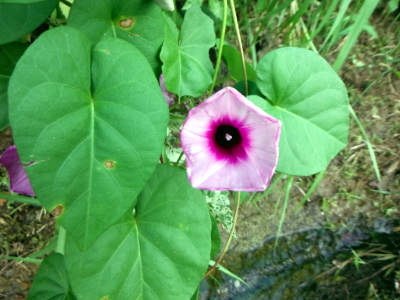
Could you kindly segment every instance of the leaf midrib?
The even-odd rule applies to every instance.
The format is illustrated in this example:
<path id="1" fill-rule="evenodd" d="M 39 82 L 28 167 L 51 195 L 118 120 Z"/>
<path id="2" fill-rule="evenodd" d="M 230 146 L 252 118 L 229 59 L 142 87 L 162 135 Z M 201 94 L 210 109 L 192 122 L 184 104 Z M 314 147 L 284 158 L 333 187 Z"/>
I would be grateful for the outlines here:
<path id="1" fill-rule="evenodd" d="M 88 242 L 89 238 L 88 238 L 90 230 L 89 229 L 90 223 L 89 221 L 91 220 L 90 216 L 92 201 L 93 178 L 93 174 L 94 156 L 94 121 L 95 117 L 94 104 L 94 100 L 95 99 L 91 98 L 90 109 L 90 130 L 89 134 L 91 134 L 89 138 L 90 138 L 90 161 L 89 170 L 88 191 L 89 191 L 88 196 L 88 206 L 86 212 L 86 222 L 85 227 L 84 237 L 82 245 L 85 250 L 89 248 Z"/>

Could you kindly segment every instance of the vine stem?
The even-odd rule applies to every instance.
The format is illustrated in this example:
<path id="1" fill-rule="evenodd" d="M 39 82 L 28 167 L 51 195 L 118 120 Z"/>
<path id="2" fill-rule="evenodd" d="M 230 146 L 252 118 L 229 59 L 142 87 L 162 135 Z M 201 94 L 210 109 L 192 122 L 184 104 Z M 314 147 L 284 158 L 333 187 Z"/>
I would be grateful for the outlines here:
<path id="1" fill-rule="evenodd" d="M 223 47 L 225 36 L 227 21 L 227 6 L 228 8 L 227 0 L 223 0 L 223 18 L 221 28 L 220 44 L 219 44 L 217 60 L 216 62 L 214 74 L 213 81 L 212 85 L 209 91 L 208 97 L 210 97 L 216 84 L 217 79 L 219 71 L 222 55 L 223 51 Z"/>
<path id="2" fill-rule="evenodd" d="M 0 256 L 0 258 L 1 258 L 23 262 L 39 264 L 44 260 L 41 259 L 31 258 L 27 257 L 23 257 L 5 256 Z"/>
<path id="3" fill-rule="evenodd" d="M 0 198 L 8 201 L 22 203 L 30 205 L 41 206 L 41 204 L 38 199 L 31 197 L 26 196 L 22 196 L 18 194 L 12 194 L 0 192 Z"/>
<path id="4" fill-rule="evenodd" d="M 228 239 L 222 252 L 219 258 L 218 259 L 210 269 L 205 273 L 204 278 L 210 275 L 218 266 L 222 260 L 228 250 L 234 235 L 236 223 L 237 223 L 238 216 L 240 204 L 240 191 L 238 191 L 236 197 L 236 204 L 234 217 L 232 226 Z"/>
<path id="5" fill-rule="evenodd" d="M 60 0 L 60 2 L 69 7 L 73 6 L 71 5 L 73 4 L 65 0 Z"/>
<path id="6" fill-rule="evenodd" d="M 236 11 L 235 7 L 234 0 L 230 0 L 230 4 L 234 22 L 236 34 L 237 34 L 237 38 L 239 45 L 241 56 L 242 65 L 244 78 L 245 89 L 246 97 L 248 94 L 248 88 L 247 73 L 246 68 L 245 59 L 242 42 L 241 39 L 240 30 L 237 18 Z"/>
<path id="7" fill-rule="evenodd" d="M 66 238 L 66 231 L 63 226 L 62 226 L 58 224 L 58 235 L 57 239 L 56 252 L 57 252 L 64 255 L 65 242 Z"/>

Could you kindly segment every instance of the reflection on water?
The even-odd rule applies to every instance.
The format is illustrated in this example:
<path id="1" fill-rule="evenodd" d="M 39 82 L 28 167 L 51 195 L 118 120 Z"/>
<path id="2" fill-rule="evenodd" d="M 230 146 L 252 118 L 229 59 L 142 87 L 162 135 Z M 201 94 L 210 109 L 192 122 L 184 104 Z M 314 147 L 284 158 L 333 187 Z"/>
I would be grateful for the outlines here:
<path id="1" fill-rule="evenodd" d="M 352 255 L 351 249 L 360 249 L 370 247 L 369 243 L 383 244 L 387 252 L 390 248 L 395 253 L 400 247 L 400 234 L 392 231 L 394 225 L 386 221 L 381 221 L 369 226 L 359 226 L 354 229 L 343 229 L 335 231 L 319 228 L 315 228 L 294 232 L 281 236 L 278 240 L 274 237 L 267 238 L 262 246 L 251 251 L 243 252 L 230 252 L 222 265 L 241 278 L 248 284 L 246 285 L 220 271 L 216 271 L 213 278 L 209 277 L 201 283 L 201 299 L 233 299 L 238 300 L 257 299 L 366 299 L 370 286 L 370 280 L 364 280 L 378 271 L 388 262 L 380 262 L 380 265 L 372 265 L 359 270 L 354 267 L 354 263 L 349 264 L 349 269 L 341 272 L 340 276 L 317 276 L 334 266 L 335 261 L 342 261 Z M 394 276 L 394 271 L 391 277 L 384 278 L 382 284 L 393 290 Z"/>

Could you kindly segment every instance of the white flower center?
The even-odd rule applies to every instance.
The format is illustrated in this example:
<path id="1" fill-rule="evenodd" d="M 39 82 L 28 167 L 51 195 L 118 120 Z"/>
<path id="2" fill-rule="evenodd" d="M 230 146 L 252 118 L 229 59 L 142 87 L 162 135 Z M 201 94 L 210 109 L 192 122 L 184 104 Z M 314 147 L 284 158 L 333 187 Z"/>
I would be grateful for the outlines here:
<path id="1" fill-rule="evenodd" d="M 214 137 L 216 142 L 218 146 L 227 149 L 233 148 L 242 142 L 242 138 L 239 131 L 236 127 L 229 125 L 220 125 L 217 129 Z"/>
<path id="2" fill-rule="evenodd" d="M 228 142 L 229 141 L 233 138 L 232 135 L 231 135 L 228 133 L 225 134 L 225 138 Z"/>

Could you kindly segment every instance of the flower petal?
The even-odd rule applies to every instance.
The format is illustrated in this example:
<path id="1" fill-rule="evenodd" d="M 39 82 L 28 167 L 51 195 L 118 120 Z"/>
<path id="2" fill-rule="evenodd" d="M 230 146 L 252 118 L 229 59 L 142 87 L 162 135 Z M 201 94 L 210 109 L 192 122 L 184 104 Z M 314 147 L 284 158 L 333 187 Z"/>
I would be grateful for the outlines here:
<path id="1" fill-rule="evenodd" d="M 211 190 L 259 191 L 266 189 L 277 165 L 278 155 L 278 146 L 281 126 L 280 122 L 260 109 L 237 91 L 230 87 L 226 87 L 213 95 L 207 100 L 190 111 L 188 117 L 181 128 L 181 138 L 182 148 L 186 156 L 187 168 L 189 179 L 192 185 L 197 188 Z"/>
<path id="2" fill-rule="evenodd" d="M 159 78 L 159 82 L 162 93 L 166 102 L 169 107 L 173 104 L 174 100 L 174 94 L 171 93 L 166 90 L 165 79 L 164 81 L 164 76 L 162 73 Z"/>
<path id="3" fill-rule="evenodd" d="M 0 162 L 6 169 L 9 175 L 10 181 L 10 190 L 16 193 L 23 194 L 31 196 L 35 196 L 27 175 L 23 165 L 22 165 L 15 145 L 8 148 L 4 151 L 0 157 Z"/>

